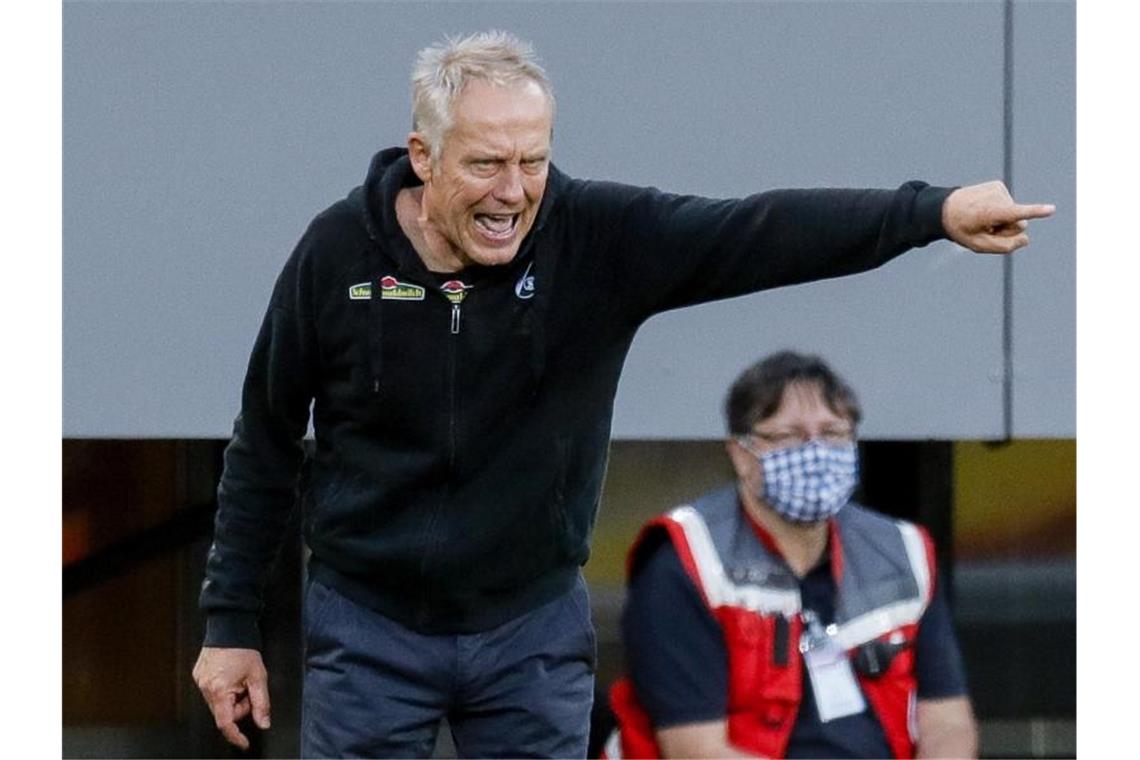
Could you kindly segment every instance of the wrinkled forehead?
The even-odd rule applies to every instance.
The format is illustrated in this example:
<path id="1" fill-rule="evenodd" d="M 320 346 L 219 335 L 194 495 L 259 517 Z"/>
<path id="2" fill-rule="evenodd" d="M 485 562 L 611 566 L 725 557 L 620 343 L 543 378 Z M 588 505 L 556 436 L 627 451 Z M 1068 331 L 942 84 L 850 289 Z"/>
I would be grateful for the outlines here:
<path id="1" fill-rule="evenodd" d="M 480 113 L 469 119 L 456 119 L 442 138 L 443 152 L 458 160 L 481 158 L 507 159 L 549 158 L 551 149 L 551 128 L 549 119 L 542 115 L 513 113 Z"/>
<path id="2" fill-rule="evenodd" d="M 544 90 L 532 80 L 524 80 L 504 85 L 499 85 L 483 80 L 469 81 L 452 104 L 452 131 L 527 130 L 549 133 L 552 126 L 552 106 Z"/>

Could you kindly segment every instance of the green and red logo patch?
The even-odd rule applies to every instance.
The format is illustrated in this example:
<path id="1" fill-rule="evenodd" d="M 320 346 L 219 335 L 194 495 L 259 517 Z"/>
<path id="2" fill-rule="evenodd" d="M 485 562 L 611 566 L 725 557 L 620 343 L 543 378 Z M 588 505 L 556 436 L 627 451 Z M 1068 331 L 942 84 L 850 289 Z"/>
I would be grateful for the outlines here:
<path id="1" fill-rule="evenodd" d="M 458 304 L 462 302 L 466 295 L 466 291 L 471 287 L 458 280 L 449 280 L 441 285 L 441 290 L 452 304 Z"/>
<path id="2" fill-rule="evenodd" d="M 385 276 L 380 279 L 381 299 L 422 301 L 425 297 L 425 288 L 412 283 L 401 282 L 393 276 Z M 449 280 L 441 285 L 440 289 L 450 302 L 454 304 L 462 303 L 470 286 L 458 280 Z M 364 282 L 349 286 L 349 300 L 371 300 L 373 291 L 372 282 Z"/>
<path id="3" fill-rule="evenodd" d="M 381 298 L 393 300 L 423 300 L 425 296 L 425 289 L 421 286 L 410 283 L 399 282 L 394 276 L 385 276 L 380 279 Z M 371 300 L 373 292 L 373 287 L 371 282 L 364 282 L 349 286 L 349 300 Z"/>
<path id="4" fill-rule="evenodd" d="M 381 278 L 380 282 L 382 299 L 401 300 L 423 300 L 425 296 L 425 289 L 421 286 L 410 283 L 405 283 L 398 281 L 394 276 L 386 276 Z"/>

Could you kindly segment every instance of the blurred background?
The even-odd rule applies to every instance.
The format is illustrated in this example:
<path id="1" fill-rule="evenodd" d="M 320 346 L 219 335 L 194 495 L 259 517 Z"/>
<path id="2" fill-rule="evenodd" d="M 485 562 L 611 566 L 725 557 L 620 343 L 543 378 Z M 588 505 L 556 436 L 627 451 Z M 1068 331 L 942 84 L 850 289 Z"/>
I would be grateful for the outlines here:
<path id="1" fill-rule="evenodd" d="M 735 374 L 760 356 L 783 347 L 821 354 L 850 381 L 864 402 L 862 501 L 928 526 L 938 544 L 980 723 L 983 757 L 1075 756 L 1076 671 L 1075 174 L 1075 9 L 1066 2 L 720 3 L 63 3 L 64 127 L 63 749 L 65 757 L 231 757 L 189 676 L 203 635 L 196 599 L 212 524 L 215 490 L 250 348 L 277 272 L 311 217 L 360 182 L 374 150 L 403 142 L 409 127 L 408 78 L 415 51 L 445 35 L 501 27 L 533 42 L 554 83 L 558 106 L 554 162 L 567 173 L 724 197 L 789 186 L 895 186 L 913 178 L 950 186 L 1003 177 L 1019 200 L 1057 203 L 1059 216 L 1034 226 L 1032 248 L 1011 258 L 976 256 L 943 241 L 864 275 L 784 289 L 661 315 L 644 327 L 630 352 L 616 404 L 610 465 L 586 572 L 599 634 L 597 738 L 609 727 L 603 692 L 623 666 L 617 631 L 626 550 L 643 521 L 731 478 L 721 443 L 720 401 Z M 253 756 L 296 755 L 300 689 L 300 599 L 305 549 L 297 538 L 287 544 L 272 581 L 264 627 L 275 727 L 254 744 Z"/>

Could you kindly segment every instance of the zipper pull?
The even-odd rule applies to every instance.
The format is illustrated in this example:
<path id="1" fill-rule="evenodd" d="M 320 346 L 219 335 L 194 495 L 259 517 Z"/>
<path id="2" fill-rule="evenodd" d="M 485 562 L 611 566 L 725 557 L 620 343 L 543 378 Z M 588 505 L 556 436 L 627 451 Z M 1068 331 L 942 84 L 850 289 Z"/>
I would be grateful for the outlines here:
<path id="1" fill-rule="evenodd" d="M 466 291 L 472 287 L 459 280 L 449 280 L 440 286 L 441 291 L 448 299 L 452 303 L 451 330 L 451 334 L 458 334 L 460 330 L 460 306 L 466 295 Z"/>

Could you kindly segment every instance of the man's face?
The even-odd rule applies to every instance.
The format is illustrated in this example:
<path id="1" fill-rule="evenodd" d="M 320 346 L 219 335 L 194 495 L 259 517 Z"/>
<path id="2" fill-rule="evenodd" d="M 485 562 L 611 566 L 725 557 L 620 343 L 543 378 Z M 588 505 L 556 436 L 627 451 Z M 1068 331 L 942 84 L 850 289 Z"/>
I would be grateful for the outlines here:
<path id="1" fill-rule="evenodd" d="M 763 492 L 763 470 L 756 456 L 781 449 L 797 447 L 813 438 L 831 446 L 853 442 L 855 434 L 854 424 L 846 415 L 835 412 L 828 406 L 819 386 L 814 383 L 801 383 L 789 384 L 784 390 L 779 407 L 773 415 L 755 424 L 751 435 L 746 436 L 747 449 L 739 442 L 734 440 L 729 443 L 730 454 L 739 479 L 754 493 Z"/>
<path id="2" fill-rule="evenodd" d="M 541 88 L 531 81 L 503 87 L 474 79 L 453 102 L 453 126 L 439 147 L 438 161 L 433 162 L 422 139 L 414 132 L 408 142 L 415 172 L 424 182 L 422 211 L 432 232 L 447 242 L 449 258 L 461 267 L 471 264 L 496 265 L 512 262 L 536 217 L 546 185 L 550 156 L 552 121 L 551 106 Z"/>

